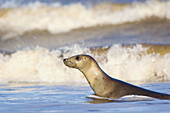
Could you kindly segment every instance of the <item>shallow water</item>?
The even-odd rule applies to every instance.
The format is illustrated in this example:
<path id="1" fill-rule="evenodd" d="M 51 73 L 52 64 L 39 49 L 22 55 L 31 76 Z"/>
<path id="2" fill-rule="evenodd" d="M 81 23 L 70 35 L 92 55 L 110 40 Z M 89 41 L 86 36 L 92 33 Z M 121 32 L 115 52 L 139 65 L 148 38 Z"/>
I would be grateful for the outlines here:
<path id="1" fill-rule="evenodd" d="M 170 93 L 170 31 L 170 15 L 169 11 L 170 7 L 170 0 L 156 1 L 142 0 L 138 1 L 132 0 L 122 0 L 124 1 L 110 0 L 86 1 L 82 0 L 78 1 L 54 0 L 50 1 L 46 0 L 31 1 L 23 0 L 6 0 L 0 2 L 0 89 L 0 109 L 2 113 L 45 112 L 75 112 L 115 112 L 124 113 L 141 112 L 158 113 L 156 112 L 166 113 L 170 112 L 169 106 L 170 100 L 162 100 L 146 97 L 132 96 L 128 96 L 118 99 L 113 100 L 99 99 L 92 99 L 86 97 L 93 97 L 93 93 L 83 75 L 77 70 L 66 67 L 63 63 L 63 59 L 78 54 L 88 54 L 93 56 L 97 61 L 102 69 L 109 75 L 114 78 L 120 79 L 127 82 L 133 83 L 142 87 L 165 93 Z"/>
<path id="2" fill-rule="evenodd" d="M 10 113 L 14 113 L 23 112 L 21 113 L 30 112 L 34 113 L 41 112 L 71 112 L 69 113 L 78 112 L 109 112 L 107 113 L 114 112 L 119 112 L 117 113 L 126 112 L 130 113 L 133 112 L 144 112 L 156 113 L 154 112 L 168 113 L 170 110 L 168 106 L 170 105 L 170 101 L 168 100 L 161 100 L 145 97 L 129 96 L 112 101 L 92 99 L 87 98 L 87 96 L 93 93 L 89 86 L 82 86 L 62 85 L 58 85 L 50 84 L 52 85 L 42 84 L 27 84 L 21 83 L 19 84 L 14 83 L 6 85 L 1 85 L 0 88 L 0 96 L 1 94 L 0 102 L 0 108 L 1 112 Z M 170 84 L 168 83 L 147 83 L 149 84 L 145 84 L 139 85 L 145 88 L 163 92 L 170 92 L 169 86 Z"/>

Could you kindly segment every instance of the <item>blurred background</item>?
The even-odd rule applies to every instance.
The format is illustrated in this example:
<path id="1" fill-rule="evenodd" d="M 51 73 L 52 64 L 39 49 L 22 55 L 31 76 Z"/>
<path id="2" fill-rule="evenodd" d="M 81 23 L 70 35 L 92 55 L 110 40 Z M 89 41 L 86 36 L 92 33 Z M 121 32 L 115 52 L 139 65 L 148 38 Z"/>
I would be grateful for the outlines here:
<path id="1" fill-rule="evenodd" d="M 87 54 L 93 56 L 97 61 L 102 69 L 111 77 L 135 84 L 145 88 L 166 93 L 170 92 L 170 31 L 170 0 L 0 0 L 0 109 L 2 113 L 36 112 L 67 112 L 72 113 L 79 112 L 83 113 L 92 112 L 124 112 L 128 113 L 137 112 L 148 112 L 150 113 L 169 112 L 169 100 L 159 100 L 146 97 L 132 96 L 122 98 L 113 100 L 93 99 L 86 98 L 89 94 L 93 94 L 84 76 L 77 70 L 66 67 L 63 63 L 63 59 L 78 54 Z M 91 103 L 105 103 L 107 102 L 113 102 L 109 104 L 88 104 Z"/>

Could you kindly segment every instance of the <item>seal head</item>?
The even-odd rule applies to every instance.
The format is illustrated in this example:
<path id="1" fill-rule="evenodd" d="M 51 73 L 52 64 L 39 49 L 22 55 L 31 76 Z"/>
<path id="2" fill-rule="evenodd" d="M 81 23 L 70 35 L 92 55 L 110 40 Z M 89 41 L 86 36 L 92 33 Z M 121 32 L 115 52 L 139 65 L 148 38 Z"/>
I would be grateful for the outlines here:
<path id="1" fill-rule="evenodd" d="M 92 61 L 91 59 L 93 59 L 91 56 L 87 55 L 77 55 L 72 57 L 71 57 L 63 60 L 64 64 L 69 67 L 74 68 L 81 70 L 84 70 L 82 69 L 90 67 L 91 63 L 88 63 Z"/>

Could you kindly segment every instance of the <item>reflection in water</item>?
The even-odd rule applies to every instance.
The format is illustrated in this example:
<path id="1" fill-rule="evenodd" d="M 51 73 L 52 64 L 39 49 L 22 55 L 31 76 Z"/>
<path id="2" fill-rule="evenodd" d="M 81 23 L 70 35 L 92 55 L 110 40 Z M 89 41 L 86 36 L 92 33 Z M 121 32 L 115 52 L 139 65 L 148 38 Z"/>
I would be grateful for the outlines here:
<path id="1" fill-rule="evenodd" d="M 115 102 L 113 103 L 117 102 L 115 103 L 127 102 L 131 102 L 146 101 L 152 101 L 157 100 L 149 97 L 143 96 L 134 95 L 126 96 L 116 99 L 109 98 L 101 97 L 94 95 L 90 95 L 86 97 L 91 100 L 84 102 L 87 103 L 97 104 L 102 103 L 111 103 Z"/>
<path id="2" fill-rule="evenodd" d="M 86 103 L 90 103 L 94 104 L 105 103 L 116 102 L 114 100 L 102 99 L 98 99 L 92 98 L 94 99 L 91 98 L 90 100 L 85 102 Z"/>

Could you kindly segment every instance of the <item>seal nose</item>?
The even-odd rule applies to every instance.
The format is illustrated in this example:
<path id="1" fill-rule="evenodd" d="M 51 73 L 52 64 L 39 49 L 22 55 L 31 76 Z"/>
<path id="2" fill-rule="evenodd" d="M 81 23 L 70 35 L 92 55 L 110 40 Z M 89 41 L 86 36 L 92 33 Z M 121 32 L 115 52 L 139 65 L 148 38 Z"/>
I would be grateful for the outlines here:
<path id="1" fill-rule="evenodd" d="M 66 59 L 63 59 L 63 61 L 66 61 Z"/>

